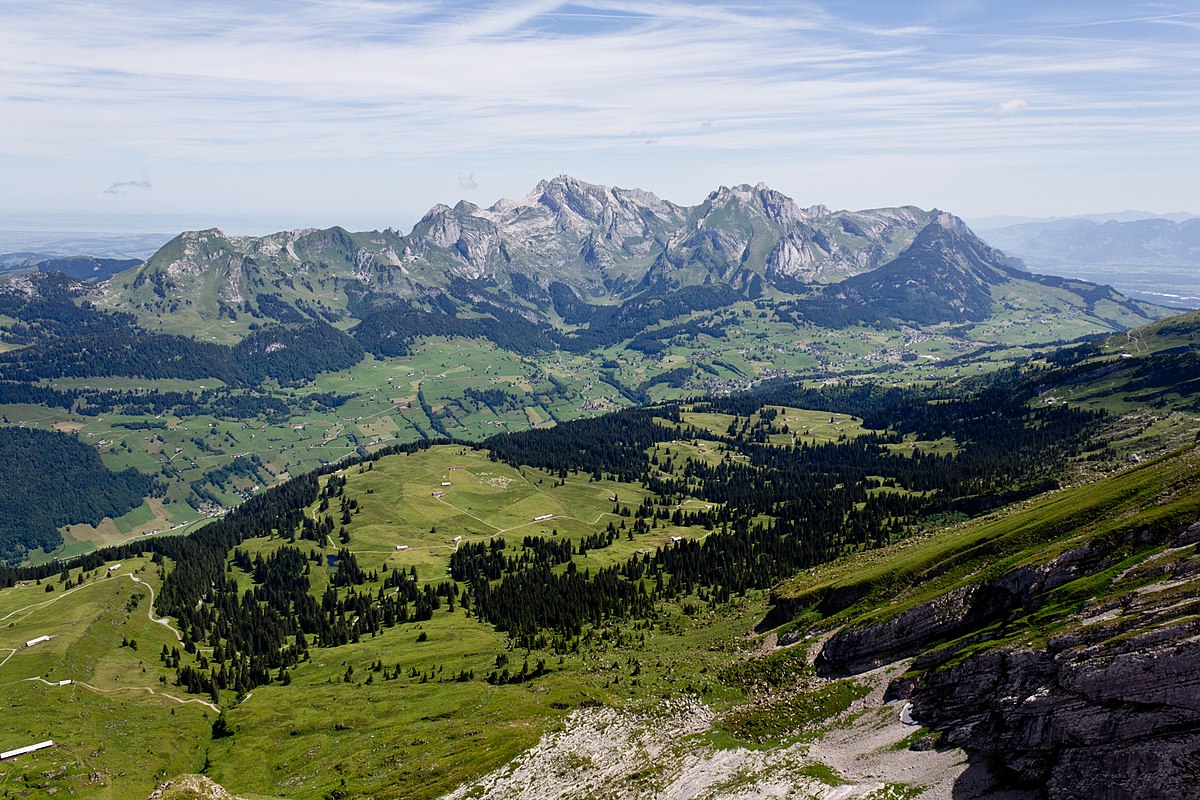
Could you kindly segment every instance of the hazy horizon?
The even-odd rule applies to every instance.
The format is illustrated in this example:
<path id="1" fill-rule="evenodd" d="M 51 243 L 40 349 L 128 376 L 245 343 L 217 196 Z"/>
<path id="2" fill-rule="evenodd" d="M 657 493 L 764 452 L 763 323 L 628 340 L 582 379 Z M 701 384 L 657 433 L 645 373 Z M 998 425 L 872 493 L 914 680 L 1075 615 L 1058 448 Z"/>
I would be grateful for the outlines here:
<path id="1" fill-rule="evenodd" d="M 249 236 L 265 236 L 281 231 L 305 228 L 328 228 L 339 226 L 352 231 L 366 231 L 393 228 L 407 234 L 419 220 L 419 216 L 402 220 L 380 217 L 372 221 L 369 216 L 351 215 L 352 219 L 318 219 L 313 215 L 264 214 L 248 215 L 200 211 L 190 213 L 26 210 L 17 212 L 0 211 L 0 250 L 4 247 L 4 234 L 46 234 L 48 238 L 57 234 L 136 235 L 161 234 L 169 238 L 183 231 L 217 228 L 230 235 Z M 969 225 L 995 227 L 1023 223 L 1085 218 L 1126 220 L 1135 219 L 1196 217 L 1200 215 L 1184 210 L 1158 212 L 1138 209 L 1123 209 L 1106 211 L 1091 211 L 1072 215 L 1039 217 L 1015 214 L 962 217 Z M 668 196 L 661 198 L 685 206 L 696 205 L 703 201 L 704 195 L 689 202 Z M 461 198 L 440 198 L 430 200 L 426 211 L 438 203 L 453 205 Z M 510 196 L 481 204 L 487 207 L 503 199 L 521 199 Z M 860 211 L 869 207 L 856 206 L 840 210 Z M 958 214 L 957 209 L 931 205 L 953 213 Z"/>

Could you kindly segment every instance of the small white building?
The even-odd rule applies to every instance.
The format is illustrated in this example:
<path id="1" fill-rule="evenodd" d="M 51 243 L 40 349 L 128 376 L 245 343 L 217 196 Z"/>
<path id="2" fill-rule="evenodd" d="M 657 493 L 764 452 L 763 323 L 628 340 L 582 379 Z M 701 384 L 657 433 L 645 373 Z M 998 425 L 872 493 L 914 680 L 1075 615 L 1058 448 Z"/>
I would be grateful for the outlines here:
<path id="1" fill-rule="evenodd" d="M 409 545 L 396 545 L 395 548 L 396 551 L 405 551 L 409 549 Z"/>
<path id="2" fill-rule="evenodd" d="M 42 642 L 49 641 L 52 637 L 48 635 L 44 635 L 31 640 L 30 640 L 25 643 L 25 647 L 31 647 Z"/>
<path id="3" fill-rule="evenodd" d="M 532 521 L 537 522 L 548 520 L 553 518 L 554 514 L 545 514 L 535 517 Z"/>
<path id="4" fill-rule="evenodd" d="M 48 740 L 43 742 L 12 750 L 0 752 L 0 760 L 2 760 L 34 752 L 43 749 L 54 746 L 53 740 Z"/>

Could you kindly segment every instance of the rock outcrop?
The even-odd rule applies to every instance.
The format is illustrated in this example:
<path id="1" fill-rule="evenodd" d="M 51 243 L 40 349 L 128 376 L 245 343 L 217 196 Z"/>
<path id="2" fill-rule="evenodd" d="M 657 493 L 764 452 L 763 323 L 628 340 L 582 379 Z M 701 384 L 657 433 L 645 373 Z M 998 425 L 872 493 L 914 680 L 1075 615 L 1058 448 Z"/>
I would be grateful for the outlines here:
<path id="1" fill-rule="evenodd" d="M 199 775 L 181 775 L 160 785 L 149 795 L 148 800 L 239 800 L 221 786 L 205 776 Z"/>
<path id="2" fill-rule="evenodd" d="M 991 581 L 963 586 L 879 623 L 840 631 L 826 643 L 818 661 L 826 671 L 856 673 L 899 658 L 917 655 L 909 672 L 889 687 L 889 699 L 908 699 L 915 722 L 943 733 L 942 744 L 962 748 L 1008 775 L 1013 784 L 1040 787 L 1052 798 L 1153 798 L 1194 796 L 1200 767 L 1200 529 L 1198 522 L 1154 553 L 1155 536 L 1149 529 L 1129 538 L 1100 539 L 1067 551 L 1045 564 L 1016 568 Z M 1119 568 L 1129 553 L 1148 548 L 1153 554 L 1111 577 L 1110 591 L 1082 603 L 1079 611 L 1048 609 L 1055 588 Z M 1041 608 L 1047 620 L 1045 642 L 1029 621 Z"/>

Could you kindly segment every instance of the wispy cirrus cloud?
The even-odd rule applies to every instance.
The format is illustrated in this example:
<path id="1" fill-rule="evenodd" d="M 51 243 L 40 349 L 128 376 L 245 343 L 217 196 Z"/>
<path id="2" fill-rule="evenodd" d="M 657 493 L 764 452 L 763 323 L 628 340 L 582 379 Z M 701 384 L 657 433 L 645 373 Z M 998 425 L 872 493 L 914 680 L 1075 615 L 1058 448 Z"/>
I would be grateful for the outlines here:
<path id="1" fill-rule="evenodd" d="M 263 2 L 233 5 L 213 0 L 166 5 L 140 0 L 38 2 L 9 0 L 0 39 L 0 158 L 119 160 L 131 171 L 164 159 L 194 170 L 194 181 L 275 163 L 280 170 L 331 160 L 403 164 L 406 180 L 464 190 L 474 188 L 445 174 L 445 156 L 475 165 L 552 164 L 579 172 L 636 159 L 648 148 L 656 153 L 652 168 L 664 183 L 691 187 L 699 164 L 722 164 L 732 171 L 774 162 L 781 176 L 802 175 L 797 163 L 875 155 L 905 175 L 903 160 L 954 152 L 986 162 L 1018 147 L 1045 163 L 1091 151 L 1113 157 L 1132 148 L 1184 157 L 1180 142 L 1200 135 L 1200 52 L 1180 25 L 1194 17 L 1170 12 L 1131 19 L 1108 1 L 1069 11 L 1026 7 L 927 3 L 915 8 L 878 4 L 702 2 L 602 0 L 499 3 L 357 0 L 335 3 Z M 366 197 L 380 173 L 364 167 L 354 190 Z M 117 182 L 105 194 L 138 191 L 135 182 Z M 980 110 L 1006 123 L 989 124 Z"/>

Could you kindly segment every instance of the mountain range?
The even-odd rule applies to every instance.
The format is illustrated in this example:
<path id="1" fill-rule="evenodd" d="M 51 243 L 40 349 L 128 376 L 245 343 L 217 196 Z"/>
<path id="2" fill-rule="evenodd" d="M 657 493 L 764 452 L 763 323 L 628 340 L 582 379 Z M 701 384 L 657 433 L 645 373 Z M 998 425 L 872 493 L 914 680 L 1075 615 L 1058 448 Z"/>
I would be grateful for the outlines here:
<path id="1" fill-rule="evenodd" d="M 1027 273 L 1019 262 L 984 244 L 953 214 L 907 207 L 850 212 L 803 206 L 762 184 L 718 188 L 695 207 L 680 206 L 643 191 L 599 186 L 562 176 L 540 183 L 522 200 L 502 200 L 486 209 L 467 202 L 434 206 L 406 235 L 395 229 L 355 234 L 340 228 L 295 230 L 262 237 L 229 237 L 215 229 L 182 233 L 139 267 L 108 281 L 100 305 L 130 311 L 164 329 L 185 334 L 222 320 L 220 337 L 245 335 L 252 320 L 321 317 L 337 325 L 363 319 L 370 309 L 398 302 L 470 315 L 482 300 L 558 329 L 586 323 L 590 306 L 605 306 L 702 287 L 700 293 L 719 290 L 746 299 L 805 299 L 799 308 L 828 323 L 834 310 L 860 318 L 920 324 L 978 321 L 990 315 L 999 294 L 1024 295 L 1063 288 L 1062 282 Z M 1099 297 L 1143 322 L 1155 312 L 1114 292 L 1086 288 L 1085 297 L 1065 298 L 1079 313 L 1095 313 Z M 1112 318 L 1115 327 L 1138 320 Z"/>
<path id="2" fill-rule="evenodd" d="M 467 203 L 434 206 L 409 232 L 308 229 L 237 238 L 214 229 L 181 233 L 144 262 L 97 282 L 94 274 L 123 265 L 85 258 L 56 261 L 60 271 L 20 271 L 0 279 L 0 409 L 11 424 L 93 439 L 111 467 L 152 473 L 152 486 L 107 475 L 70 444 L 38 440 L 37 447 L 63 453 L 89 497 L 104 498 L 112 481 L 131 488 L 117 508 L 90 499 L 78 508 L 50 508 L 56 490 L 22 494 L 8 520 L 38 519 L 38 525 L 0 524 L 0 560 L 20 561 L 38 547 L 48 552 L 66 544 L 61 530 L 76 524 L 79 546 L 106 538 L 94 526 L 132 514 L 122 526 L 162 531 L 241 502 L 259 488 L 337 459 L 394 443 L 439 437 L 480 440 L 499 430 L 535 428 L 652 401 L 747 390 L 762 382 L 789 379 L 825 380 L 886 370 L 922 380 L 943 379 L 1028 358 L 1041 346 L 1143 325 L 1168 311 L 1087 281 L 1037 275 L 982 241 L 952 213 L 908 207 L 850 212 L 803 206 L 763 185 L 720 187 L 695 207 L 682 207 L 643 191 L 599 186 L 564 176 L 540 182 L 528 196 L 483 208 Z"/>

